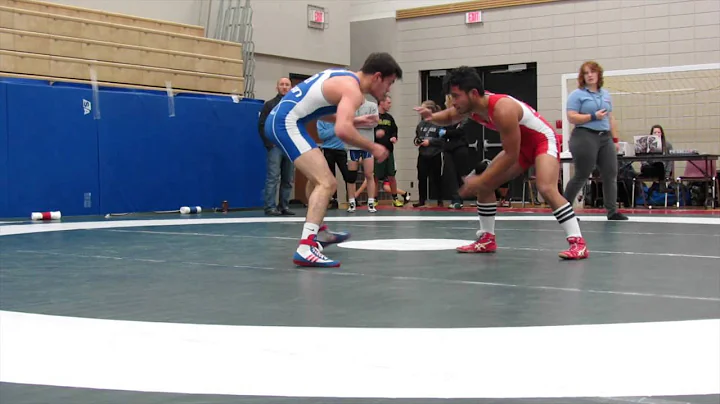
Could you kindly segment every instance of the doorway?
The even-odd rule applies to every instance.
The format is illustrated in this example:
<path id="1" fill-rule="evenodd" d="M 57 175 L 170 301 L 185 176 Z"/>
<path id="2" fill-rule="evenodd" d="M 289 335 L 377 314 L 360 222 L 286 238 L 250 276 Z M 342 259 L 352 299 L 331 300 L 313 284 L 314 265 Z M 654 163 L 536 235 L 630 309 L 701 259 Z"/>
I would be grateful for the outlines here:
<path id="1" fill-rule="evenodd" d="M 306 193 L 307 178 L 299 171 L 295 168 L 294 187 L 294 197 L 292 203 L 306 205 L 308 202 L 308 197 Z M 307 123 L 305 127 L 309 135 L 316 143 L 320 142 L 317 130 L 316 119 Z M 291 82 L 291 86 L 293 87 L 312 76 L 306 75 L 293 73 L 289 73 L 289 78 Z"/>
<path id="2" fill-rule="evenodd" d="M 475 67 L 481 78 L 487 91 L 498 93 L 507 94 L 524 102 L 537 110 L 537 64 L 533 62 L 518 64 Z M 492 159 L 502 150 L 499 133 L 474 122 L 470 122 L 466 127 L 467 137 L 470 146 L 470 167 L 474 167 L 478 163 L 484 159 Z M 442 88 L 443 81 L 449 69 L 438 69 L 434 70 L 421 72 L 421 99 L 418 103 L 429 99 L 444 108 L 445 98 Z M 514 200 L 522 200 L 523 178 L 518 178 L 510 183 L 508 198 Z M 432 193 L 438 187 L 431 183 L 429 188 L 431 199 L 436 199 L 437 195 Z"/>

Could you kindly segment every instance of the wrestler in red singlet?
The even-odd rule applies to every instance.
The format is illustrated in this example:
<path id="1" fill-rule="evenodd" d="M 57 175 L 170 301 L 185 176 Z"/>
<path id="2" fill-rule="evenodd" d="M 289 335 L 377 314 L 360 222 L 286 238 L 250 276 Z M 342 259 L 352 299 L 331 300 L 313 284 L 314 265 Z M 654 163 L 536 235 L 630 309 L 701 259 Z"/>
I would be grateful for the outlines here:
<path id="1" fill-rule="evenodd" d="M 519 104 L 523 111 L 523 115 L 519 122 L 520 128 L 521 143 L 519 163 L 526 170 L 534 165 L 536 156 L 543 154 L 549 154 L 559 160 L 559 151 L 561 147 L 560 137 L 555 132 L 550 125 L 540 114 L 527 104 L 508 95 L 502 94 L 496 94 L 486 91 L 485 93 L 488 97 L 488 120 L 484 120 L 479 114 L 475 113 L 470 114 L 471 119 L 492 130 L 499 131 L 493 122 L 492 117 L 494 112 L 495 106 L 500 99 L 507 98 Z"/>
<path id="2" fill-rule="evenodd" d="M 494 226 L 497 204 L 494 192 L 496 188 L 522 174 L 531 166 L 535 166 L 536 183 L 538 191 L 553 209 L 553 214 L 566 232 L 566 237 L 570 247 L 558 254 L 562 259 L 584 259 L 590 255 L 581 233 L 577 219 L 571 205 L 558 190 L 560 140 L 552 128 L 533 108 L 511 96 L 486 92 L 480 76 L 474 68 L 464 66 L 453 70 L 445 77 L 444 91 L 452 96 L 453 107 L 434 114 L 426 108 L 416 108 L 423 118 L 443 127 L 460 121 L 467 116 L 490 129 L 499 132 L 503 149 L 482 174 L 466 178 L 465 183 L 460 192 L 462 196 L 476 195 L 480 229 L 477 233 L 477 241 L 456 250 L 465 253 L 484 253 L 495 252 L 497 248 Z"/>

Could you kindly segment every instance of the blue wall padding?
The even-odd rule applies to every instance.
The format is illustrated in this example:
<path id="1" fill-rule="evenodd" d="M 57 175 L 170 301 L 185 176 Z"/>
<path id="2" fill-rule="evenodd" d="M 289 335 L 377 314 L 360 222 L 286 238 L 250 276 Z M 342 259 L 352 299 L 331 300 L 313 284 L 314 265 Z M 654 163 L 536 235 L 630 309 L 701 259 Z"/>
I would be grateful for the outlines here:
<path id="1" fill-rule="evenodd" d="M 257 115 L 261 107 L 253 103 L 233 103 L 229 98 L 225 100 L 200 97 L 175 97 L 173 118 L 170 114 L 167 96 L 149 94 L 112 92 L 102 94 L 101 103 L 102 117 L 99 121 L 101 201 L 106 212 L 129 212 L 177 209 L 182 206 L 220 207 L 223 200 L 228 200 L 231 207 L 253 207 L 262 206 L 261 196 L 265 173 L 264 149 L 257 134 Z"/>
<path id="2" fill-rule="evenodd" d="M 42 81 L 0 79 L 0 217 L 28 217 L 32 211 L 61 210 L 64 216 L 178 209 L 182 206 L 220 207 L 223 200 L 228 200 L 231 207 L 261 207 L 266 168 L 265 150 L 257 133 L 257 120 L 263 102 L 256 100 L 243 100 L 236 104 L 227 96 L 180 95 L 174 98 L 174 117 L 170 117 L 168 98 L 163 92 L 107 88 L 101 88 L 99 96 L 100 119 L 94 118 L 95 104 L 90 112 L 83 110 L 83 100 L 94 101 L 88 85 L 49 83 Z"/>
<path id="3" fill-rule="evenodd" d="M 100 214 L 97 170 L 98 160 L 96 126 L 91 113 L 87 113 L 83 107 L 83 100 L 92 100 L 92 92 L 86 89 L 72 88 L 54 88 L 46 85 L 6 84 L 7 89 L 8 157 L 7 165 L 8 181 L 8 208 L 3 216 L 16 217 L 29 217 L 32 211 L 61 211 L 65 215 Z"/>
<path id="4" fill-rule="evenodd" d="M 208 159 L 204 160 L 210 164 L 205 168 L 218 174 L 207 179 L 211 184 L 211 188 L 216 192 L 215 198 L 221 200 L 228 200 L 231 206 L 263 206 L 263 192 L 266 176 L 266 152 L 257 130 L 258 116 L 263 104 L 248 102 L 236 104 L 229 99 L 219 99 L 215 97 L 204 102 L 208 107 L 210 127 L 208 132 L 212 146 L 207 149 Z M 200 100 L 189 98 L 177 104 L 182 105 L 188 105 L 192 110 L 192 105 Z M 237 120 L 237 115 L 254 118 Z M 245 162 L 237 165 L 237 161 Z"/>
<path id="5" fill-rule="evenodd" d="M 187 174 L 182 168 L 182 162 L 187 161 L 193 145 L 187 144 L 184 148 L 182 143 L 188 143 L 181 133 L 176 133 L 171 126 L 168 110 L 167 98 L 157 95 L 128 92 L 103 92 L 100 99 L 102 117 L 98 121 L 101 197 L 103 210 L 107 212 L 132 212 L 177 209 L 181 206 L 191 202 L 183 202 L 193 190 L 194 177 L 184 178 Z"/>
<path id="6" fill-rule="evenodd" d="M 0 81 L 0 212 L 8 212 L 8 184 L 7 179 L 8 173 L 7 164 L 8 140 L 7 131 L 8 121 L 6 95 L 6 85 Z"/>

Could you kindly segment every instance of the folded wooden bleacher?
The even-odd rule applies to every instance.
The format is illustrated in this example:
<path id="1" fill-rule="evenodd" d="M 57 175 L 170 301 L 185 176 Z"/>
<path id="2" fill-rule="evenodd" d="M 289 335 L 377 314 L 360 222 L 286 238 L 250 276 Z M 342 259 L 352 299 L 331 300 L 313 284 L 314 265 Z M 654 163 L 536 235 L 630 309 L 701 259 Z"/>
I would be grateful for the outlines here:
<path id="1" fill-rule="evenodd" d="M 204 27 L 180 24 L 32 0 L 0 0 L 0 76 L 34 78 L 51 81 L 90 82 L 94 71 L 101 85 L 158 89 L 166 89 L 168 84 L 176 91 L 242 95 L 244 91 L 242 44 L 205 38 Z"/>

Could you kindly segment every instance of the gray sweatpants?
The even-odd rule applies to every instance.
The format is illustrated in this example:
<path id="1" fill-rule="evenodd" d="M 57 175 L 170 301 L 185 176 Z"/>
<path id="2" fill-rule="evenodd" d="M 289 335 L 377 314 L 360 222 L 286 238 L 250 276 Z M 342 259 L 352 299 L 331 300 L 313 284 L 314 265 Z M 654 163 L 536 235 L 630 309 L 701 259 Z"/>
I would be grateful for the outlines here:
<path id="1" fill-rule="evenodd" d="M 564 195 L 567 200 L 572 202 L 578 195 L 596 166 L 598 167 L 602 182 L 603 196 L 604 205 L 609 216 L 617 212 L 617 180 L 618 168 L 616 147 L 612 140 L 610 132 L 600 134 L 582 127 L 575 127 L 572 132 L 569 142 L 569 149 L 572 154 L 575 170 L 573 178 L 568 183 Z"/>

